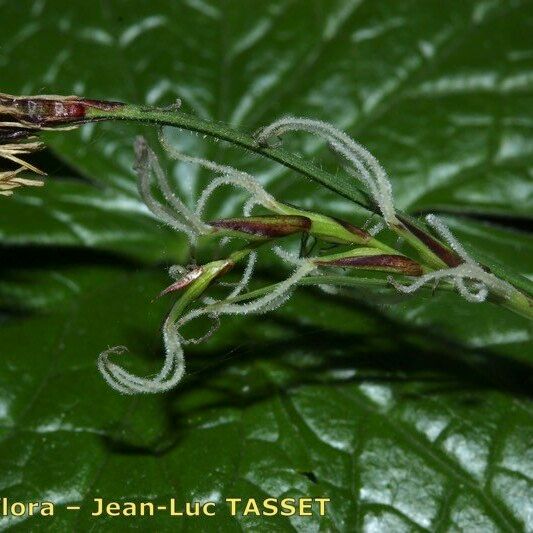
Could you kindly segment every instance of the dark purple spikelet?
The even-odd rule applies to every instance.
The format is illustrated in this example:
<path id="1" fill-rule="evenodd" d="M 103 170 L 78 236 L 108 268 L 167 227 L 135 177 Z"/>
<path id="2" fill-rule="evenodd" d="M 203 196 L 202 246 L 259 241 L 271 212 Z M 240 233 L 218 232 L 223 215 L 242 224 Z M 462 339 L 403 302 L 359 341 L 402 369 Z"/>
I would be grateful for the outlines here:
<path id="1" fill-rule="evenodd" d="M 303 216 L 255 216 L 251 217 L 221 219 L 210 222 L 211 226 L 218 229 L 224 229 L 238 232 L 263 238 L 275 238 L 289 235 L 300 232 L 308 231 L 311 226 L 311 220 Z"/>
<path id="2" fill-rule="evenodd" d="M 438 257 L 449 267 L 456 267 L 463 263 L 462 259 L 457 254 L 441 243 L 430 234 L 411 223 L 403 217 L 398 216 L 404 226 L 409 231 L 422 242 Z"/>
<path id="3" fill-rule="evenodd" d="M 343 257 L 335 259 L 323 260 L 319 258 L 314 261 L 317 265 L 345 267 L 384 270 L 388 270 L 404 274 L 410 276 L 419 276 L 423 274 L 422 269 L 418 263 L 407 257 L 399 255 L 387 254 L 381 254 L 379 255 L 360 256 L 348 257 Z"/>

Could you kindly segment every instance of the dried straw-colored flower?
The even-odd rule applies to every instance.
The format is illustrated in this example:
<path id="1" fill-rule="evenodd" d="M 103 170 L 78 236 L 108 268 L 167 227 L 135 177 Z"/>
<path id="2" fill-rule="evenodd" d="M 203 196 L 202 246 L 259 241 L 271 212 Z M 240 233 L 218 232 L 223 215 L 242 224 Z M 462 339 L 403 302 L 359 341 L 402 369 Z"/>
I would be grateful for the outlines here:
<path id="1" fill-rule="evenodd" d="M 42 180 L 22 178 L 18 175 L 25 170 L 41 175 L 45 173 L 21 157 L 41 149 L 43 145 L 37 136 L 40 131 L 56 129 L 70 129 L 78 126 L 86 121 L 86 111 L 88 107 L 110 108 L 123 105 L 115 102 L 105 102 L 85 99 L 74 96 L 63 97 L 59 96 L 13 96 L 0 93 L 0 157 L 5 159 L 17 165 L 14 169 L 0 171 L 0 195 L 11 195 L 14 189 L 21 186 L 38 186 L 43 185 Z"/>

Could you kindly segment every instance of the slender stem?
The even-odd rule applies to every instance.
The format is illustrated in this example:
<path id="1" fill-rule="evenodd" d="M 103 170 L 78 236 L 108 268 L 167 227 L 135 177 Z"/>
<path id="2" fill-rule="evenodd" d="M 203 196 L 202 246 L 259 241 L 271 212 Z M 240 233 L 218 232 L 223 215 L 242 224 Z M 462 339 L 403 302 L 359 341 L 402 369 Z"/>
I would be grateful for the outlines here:
<path id="1" fill-rule="evenodd" d="M 330 285 L 340 287 L 367 289 L 372 287 L 377 288 L 392 288 L 386 279 L 376 278 L 366 278 L 331 275 L 323 275 L 321 276 L 307 276 L 298 281 L 297 286 L 307 286 Z M 231 299 L 226 300 L 227 303 L 234 303 L 260 297 L 276 289 L 279 283 L 274 283 L 239 295 Z M 454 291 L 453 285 L 441 283 L 437 290 Z M 433 288 L 425 287 L 423 288 L 433 292 Z"/>
<path id="2" fill-rule="evenodd" d="M 390 285 L 386 279 L 378 278 L 368 278 L 352 277 L 333 275 L 324 275 L 322 276 L 308 276 L 300 280 L 296 285 L 303 286 L 307 286 L 330 285 L 340 287 L 365 289 L 372 288 L 390 288 Z M 490 300 L 496 304 L 500 304 L 516 313 L 533 320 L 533 306 L 531 300 L 517 290 L 516 293 L 512 299 L 504 302 L 492 299 Z M 231 299 L 226 300 L 227 303 L 236 303 L 260 297 L 276 289 L 279 283 L 274 283 L 246 293 L 241 294 Z M 421 289 L 432 293 L 436 290 L 440 291 L 455 292 L 454 286 L 449 283 L 441 282 L 436 289 L 429 287 L 422 287 Z"/>
<path id="3" fill-rule="evenodd" d="M 130 104 L 107 110 L 95 108 L 89 108 L 85 119 L 128 120 L 172 126 L 201 133 L 242 147 L 257 154 L 265 156 L 320 183 L 331 190 L 352 201 L 368 209 L 369 205 L 364 195 L 348 176 L 341 175 L 335 176 L 321 170 L 304 159 L 298 157 L 282 149 L 259 145 L 253 136 L 228 127 L 224 124 L 210 120 L 206 120 L 178 110 L 166 110 Z"/>
<path id="4" fill-rule="evenodd" d="M 509 298 L 503 297 L 498 299 L 494 299 L 495 303 L 499 304 L 520 315 L 533 320 L 533 299 L 524 294 L 515 288 L 511 297 Z"/>

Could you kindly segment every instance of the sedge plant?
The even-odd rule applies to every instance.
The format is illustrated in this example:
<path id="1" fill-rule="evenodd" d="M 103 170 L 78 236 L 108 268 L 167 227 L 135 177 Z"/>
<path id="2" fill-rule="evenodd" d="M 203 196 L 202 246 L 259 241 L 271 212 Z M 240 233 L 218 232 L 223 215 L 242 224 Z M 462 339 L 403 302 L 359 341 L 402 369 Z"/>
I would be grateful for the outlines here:
<path id="1" fill-rule="evenodd" d="M 32 180 L 19 176 L 24 170 L 43 173 L 21 157 L 42 147 L 38 132 L 50 129 L 69 129 L 88 122 L 121 120 L 155 124 L 159 129 L 159 141 L 169 156 L 182 162 L 199 166 L 209 172 L 212 178 L 192 210 L 174 191 L 153 150 L 144 138 L 136 138 L 135 149 L 139 196 L 158 219 L 186 237 L 194 249 L 211 241 L 239 243 L 232 250 L 205 264 L 171 266 L 168 273 L 174 281 L 160 295 L 179 295 L 163 325 L 165 357 L 161 370 L 154 376 L 144 377 L 133 374 L 117 363 L 117 357 L 127 350 L 122 346 L 105 350 L 98 358 L 98 368 L 108 384 L 121 393 L 132 394 L 165 392 L 176 386 L 185 374 L 184 345 L 205 341 L 216 329 L 222 316 L 267 313 L 287 302 L 297 285 L 313 285 L 331 293 L 337 287 L 368 287 L 386 284 L 399 293 L 408 296 L 429 286 L 439 290 L 453 291 L 472 304 L 489 301 L 533 320 L 532 286 L 525 280 L 514 282 L 475 260 L 438 216 L 429 213 L 424 220 L 416 220 L 396 208 L 391 183 L 385 169 L 366 148 L 331 124 L 307 118 L 284 117 L 250 134 L 185 113 L 177 105 L 161 108 L 87 99 L 75 96 L 44 96 L 18 97 L 0 94 L 0 155 L 13 163 L 16 167 L 0 174 L 0 194 L 10 195 L 17 187 L 42 184 L 42 180 Z M 214 161 L 182 153 L 166 140 L 163 126 L 171 126 L 204 134 L 270 159 L 308 178 L 354 202 L 380 218 L 380 223 L 370 231 L 329 215 L 287 204 L 273 196 L 249 173 Z M 281 147 L 283 136 L 297 131 L 320 137 L 342 161 L 344 172 L 333 175 Z M 287 267 L 288 273 L 282 281 L 253 290 L 249 289 L 260 248 L 269 248 Z M 244 193 L 242 214 L 233 218 L 205 220 L 206 205 L 220 187 L 232 187 Z M 212 325 L 206 334 L 196 339 L 186 338 L 182 332 L 186 324 L 200 317 L 210 318 Z M 235 267 L 243 270 L 239 281 L 232 285 L 224 297 L 214 298 L 210 290 L 216 286 L 230 286 L 220 280 Z M 381 239 L 382 232 L 392 233 L 408 244 L 408 251 L 401 251 Z M 304 244 L 297 254 L 283 246 L 284 238 L 299 234 Z M 384 278 L 360 276 L 365 271 L 384 272 Z M 314 240 L 314 253 L 305 246 L 308 239 Z"/>

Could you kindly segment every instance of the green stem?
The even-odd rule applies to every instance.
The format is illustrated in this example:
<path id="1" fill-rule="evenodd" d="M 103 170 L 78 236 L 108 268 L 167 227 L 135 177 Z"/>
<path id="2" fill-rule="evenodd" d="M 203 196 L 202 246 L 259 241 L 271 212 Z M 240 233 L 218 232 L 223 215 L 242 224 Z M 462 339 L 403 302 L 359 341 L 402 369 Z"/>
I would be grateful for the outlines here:
<path id="1" fill-rule="evenodd" d="M 308 276 L 300 280 L 297 284 L 299 286 L 306 286 L 329 285 L 341 287 L 365 289 L 372 288 L 391 288 L 387 280 L 379 278 L 366 278 L 330 275 L 322 276 Z M 501 301 L 491 298 L 490 300 L 496 304 L 500 304 L 516 313 L 533 320 L 533 304 L 532 300 L 518 291 L 510 300 Z M 235 303 L 261 297 L 276 289 L 279 283 L 275 283 L 237 296 L 231 299 L 226 300 L 226 303 Z M 450 292 L 454 292 L 455 288 L 452 284 L 441 282 L 436 289 L 429 287 L 423 287 L 420 289 L 432 293 L 436 290 Z"/>
<path id="2" fill-rule="evenodd" d="M 203 119 L 178 110 L 167 110 L 130 104 L 107 110 L 94 107 L 87 109 L 86 119 L 138 121 L 148 123 L 171 126 L 201 133 L 218 139 L 224 140 L 275 161 L 312 179 L 344 197 L 368 209 L 368 203 L 365 197 L 348 176 L 341 175 L 335 176 L 319 169 L 304 159 L 297 157 L 283 149 L 260 145 L 253 136 L 238 131 L 218 122 Z"/>
<path id="3" fill-rule="evenodd" d="M 306 276 L 297 283 L 298 286 L 308 286 L 329 285 L 340 287 L 367 289 L 371 287 L 378 288 L 392 288 L 387 280 L 379 278 L 366 278 L 331 275 L 325 275 L 321 276 Z M 263 296 L 276 289 L 279 283 L 275 283 L 239 295 L 231 299 L 224 300 L 227 303 L 236 303 Z M 454 291 L 453 286 L 449 284 L 441 283 L 437 290 Z M 425 287 L 423 289 L 433 292 L 433 288 Z"/>
<path id="4" fill-rule="evenodd" d="M 409 231 L 402 227 L 396 226 L 392 229 L 413 248 L 417 251 L 422 261 L 429 271 L 442 269 L 448 267 L 448 265 L 434 253 L 419 239 Z"/>

